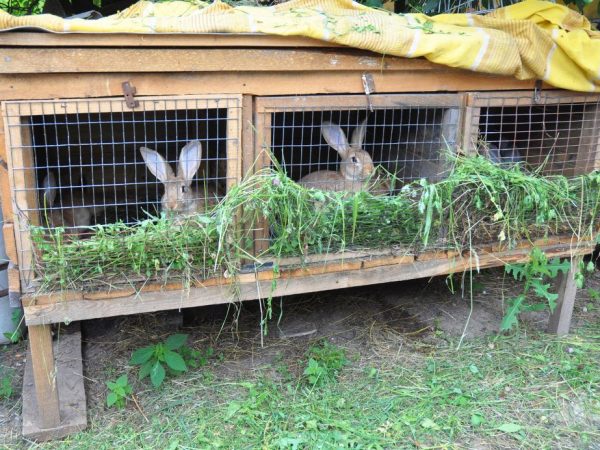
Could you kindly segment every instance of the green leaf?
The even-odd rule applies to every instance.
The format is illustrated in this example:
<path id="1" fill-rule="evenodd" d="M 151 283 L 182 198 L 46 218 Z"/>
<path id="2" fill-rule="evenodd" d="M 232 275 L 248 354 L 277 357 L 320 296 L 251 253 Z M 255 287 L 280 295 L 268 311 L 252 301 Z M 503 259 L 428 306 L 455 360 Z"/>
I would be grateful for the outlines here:
<path id="1" fill-rule="evenodd" d="M 506 433 L 514 433 L 519 431 L 523 428 L 520 425 L 512 423 L 507 423 L 500 425 L 497 429 Z"/>
<path id="2" fill-rule="evenodd" d="M 472 364 L 469 366 L 469 370 L 470 370 L 472 374 L 479 374 L 479 371 L 476 365 Z"/>
<path id="3" fill-rule="evenodd" d="M 510 301 L 509 307 L 501 323 L 500 330 L 503 331 L 507 331 L 513 328 L 518 322 L 518 316 L 522 309 L 522 306 L 525 300 L 525 296 L 524 297 L 523 293 Z"/>
<path id="4" fill-rule="evenodd" d="M 154 346 L 147 346 L 149 347 L 144 347 L 137 350 L 133 353 L 131 358 L 128 364 L 135 365 L 140 365 L 148 361 L 152 356 L 154 352 Z"/>
<path id="5" fill-rule="evenodd" d="M 178 354 L 170 350 L 165 350 L 165 361 L 168 366 L 172 369 L 176 371 L 182 372 L 187 370 L 186 364 L 182 357 Z"/>
<path id="6" fill-rule="evenodd" d="M 112 406 L 118 401 L 118 397 L 114 392 L 110 392 L 107 396 L 107 406 L 110 407 Z"/>
<path id="7" fill-rule="evenodd" d="M 505 270 L 507 274 L 512 274 L 515 280 L 521 281 L 525 276 L 526 274 L 525 265 L 523 264 L 508 264 L 505 266 Z"/>
<path id="8" fill-rule="evenodd" d="M 547 300 L 550 308 L 551 312 L 553 312 L 556 306 L 556 301 L 560 295 L 550 292 L 549 289 L 552 286 L 549 284 L 544 284 L 539 280 L 532 280 L 532 286 L 534 287 L 534 291 L 538 296 Z"/>
<path id="9" fill-rule="evenodd" d="M 128 378 L 126 374 L 125 374 L 116 379 L 116 384 L 121 387 L 123 387 L 127 386 L 128 382 Z"/>
<path id="10" fill-rule="evenodd" d="M 185 344 L 186 340 L 187 340 L 188 336 L 187 334 L 175 334 L 168 337 L 165 342 L 166 347 L 170 350 L 174 350 L 178 349 Z"/>
<path id="11" fill-rule="evenodd" d="M 423 420 L 420 425 L 424 428 L 429 429 L 439 430 L 439 427 L 434 421 L 429 418 L 427 418 Z"/>
<path id="12" fill-rule="evenodd" d="M 589 261 L 586 267 L 586 271 L 589 272 L 593 272 L 595 269 L 595 265 L 593 261 Z"/>
<path id="13" fill-rule="evenodd" d="M 151 360 L 146 362 L 140 367 L 139 375 L 138 373 L 138 379 L 141 380 L 148 376 L 150 373 L 156 361 L 155 360 Z"/>
<path id="14" fill-rule="evenodd" d="M 150 372 L 150 377 L 153 387 L 157 388 L 161 385 L 164 380 L 165 376 L 165 370 L 163 366 L 162 366 L 160 362 L 156 361 L 152 368 Z"/>
<path id="15" fill-rule="evenodd" d="M 546 266 L 549 272 L 551 277 L 554 278 L 557 276 L 558 272 L 565 274 L 570 270 L 571 266 L 571 262 L 567 259 L 566 259 L 561 262 L 559 258 L 554 258 L 548 262 Z"/>
<path id="16" fill-rule="evenodd" d="M 484 417 L 478 414 L 472 414 L 471 419 L 471 425 L 475 427 L 482 425 L 484 421 Z"/>

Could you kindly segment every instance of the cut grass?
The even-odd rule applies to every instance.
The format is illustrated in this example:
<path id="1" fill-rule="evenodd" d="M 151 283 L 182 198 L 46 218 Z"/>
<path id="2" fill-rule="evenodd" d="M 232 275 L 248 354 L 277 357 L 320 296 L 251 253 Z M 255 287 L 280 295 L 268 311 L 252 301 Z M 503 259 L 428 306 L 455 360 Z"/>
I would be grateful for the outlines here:
<path id="1" fill-rule="evenodd" d="M 511 337 L 476 339 L 466 343 L 458 353 L 452 338 L 444 337 L 433 344 L 405 340 L 402 351 L 374 358 L 372 348 L 347 350 L 351 363 L 341 370 L 337 379 L 320 386 L 307 384 L 301 373 L 307 363 L 307 355 L 298 360 L 296 356 L 280 359 L 270 368 L 241 376 L 215 376 L 206 368 L 166 382 L 164 391 L 145 390 L 136 397 L 148 418 L 148 423 L 131 403 L 127 411 L 105 413 L 95 408 L 90 429 L 59 442 L 47 443 L 44 448 L 112 449 L 155 448 L 305 449 L 328 448 L 583 448 L 600 441 L 600 402 L 598 397 L 600 382 L 600 326 L 597 321 L 580 330 L 580 335 L 561 338 L 525 331 Z M 220 362 L 213 361 L 210 369 L 218 371 Z"/>
<path id="2" fill-rule="evenodd" d="M 32 236 L 36 247 L 36 267 L 42 281 L 40 290 L 106 288 L 114 283 L 141 283 L 151 280 L 182 280 L 187 285 L 211 275 L 226 273 L 234 278 L 239 272 L 241 258 L 256 259 L 245 250 L 252 247 L 252 231 L 260 226 L 265 217 L 270 226 L 271 240 L 265 255 L 275 257 L 327 253 L 358 247 L 375 249 L 396 246 L 412 251 L 429 247 L 467 249 L 478 244 L 502 241 L 512 247 L 518 240 L 531 240 L 559 233 L 572 235 L 575 241 L 595 238 L 595 228 L 600 212 L 600 174 L 596 172 L 570 179 L 560 176 L 546 177 L 527 171 L 518 165 L 506 168 L 493 164 L 484 157 L 455 157 L 453 169 L 445 180 L 432 184 L 422 180 L 406 185 L 392 196 L 374 196 L 367 192 L 349 193 L 307 189 L 290 180 L 280 168 L 262 170 L 231 189 L 221 203 L 209 214 L 192 216 L 186 219 L 151 218 L 135 226 L 116 224 L 93 227 L 89 239 L 66 239 L 63 229 L 55 229 L 49 236 L 43 228 L 33 228 Z M 236 217 L 243 226 L 243 230 L 236 229 Z M 390 180 L 391 187 L 397 180 Z"/>

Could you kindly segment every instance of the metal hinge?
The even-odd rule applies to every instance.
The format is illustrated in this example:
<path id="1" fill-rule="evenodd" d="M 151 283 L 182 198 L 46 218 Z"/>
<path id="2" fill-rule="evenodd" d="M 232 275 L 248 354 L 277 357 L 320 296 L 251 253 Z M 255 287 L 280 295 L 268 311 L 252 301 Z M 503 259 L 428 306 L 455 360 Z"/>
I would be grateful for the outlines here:
<path id="1" fill-rule="evenodd" d="M 533 102 L 538 105 L 541 101 L 542 81 L 543 80 L 536 80 L 534 87 L 533 98 Z"/>
<path id="2" fill-rule="evenodd" d="M 133 109 L 139 107 L 139 102 L 134 97 L 137 91 L 135 87 L 128 81 L 122 83 L 122 88 L 126 104 L 129 108 Z"/>
<path id="3" fill-rule="evenodd" d="M 375 92 L 375 87 L 374 80 L 372 75 L 368 73 L 363 73 L 361 78 L 362 78 L 363 87 L 367 100 L 368 105 L 370 112 L 373 112 L 374 110 L 371 100 L 370 95 Z"/>

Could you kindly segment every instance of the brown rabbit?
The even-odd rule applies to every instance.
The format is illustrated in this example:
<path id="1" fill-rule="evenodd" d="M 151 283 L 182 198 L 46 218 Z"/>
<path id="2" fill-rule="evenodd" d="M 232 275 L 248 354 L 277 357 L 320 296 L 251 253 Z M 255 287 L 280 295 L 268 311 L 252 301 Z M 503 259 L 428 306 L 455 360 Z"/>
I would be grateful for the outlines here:
<path id="1" fill-rule="evenodd" d="M 49 227 L 64 227 L 67 234 L 78 235 L 85 231 L 81 228 L 91 225 L 92 218 L 105 208 L 98 205 L 94 207 L 86 205 L 93 205 L 93 201 L 85 196 L 78 192 L 62 195 L 60 205 L 56 206 L 54 205 L 57 195 L 57 186 L 56 179 L 53 173 L 49 172 L 43 181 L 43 195 L 42 202 L 44 219 Z"/>
<path id="2" fill-rule="evenodd" d="M 323 122 L 321 126 L 321 133 L 327 143 L 338 152 L 341 158 L 339 172 L 324 170 L 310 173 L 299 180 L 299 184 L 306 187 L 312 187 L 324 190 L 356 192 L 363 190 L 368 190 L 375 194 L 385 193 L 389 190 L 385 182 L 381 183 L 375 188 L 365 185 L 374 172 L 374 164 L 369 154 L 361 148 L 366 134 L 366 118 L 353 133 L 351 143 L 348 143 L 346 136 L 340 127 L 329 122 Z"/>
<path id="3" fill-rule="evenodd" d="M 162 211 L 182 215 L 204 211 L 206 205 L 216 205 L 216 190 L 207 188 L 206 192 L 191 187 L 192 181 L 201 164 L 202 152 L 202 147 L 199 141 L 192 141 L 185 145 L 181 151 L 176 175 L 166 160 L 155 151 L 145 147 L 139 149 L 149 170 L 166 187 L 161 202 Z"/>

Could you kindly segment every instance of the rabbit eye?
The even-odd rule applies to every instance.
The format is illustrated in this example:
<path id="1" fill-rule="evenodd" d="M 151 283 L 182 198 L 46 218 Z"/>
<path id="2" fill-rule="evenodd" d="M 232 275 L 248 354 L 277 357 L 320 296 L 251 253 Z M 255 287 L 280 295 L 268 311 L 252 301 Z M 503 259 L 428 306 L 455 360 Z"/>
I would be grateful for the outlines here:
<path id="1" fill-rule="evenodd" d="M 352 163 L 357 163 L 358 161 L 358 159 L 354 156 L 352 156 L 351 159 Z"/>
<path id="2" fill-rule="evenodd" d="M 187 193 L 188 191 L 188 190 L 187 186 L 182 186 L 181 188 L 181 192 L 183 193 Z"/>

